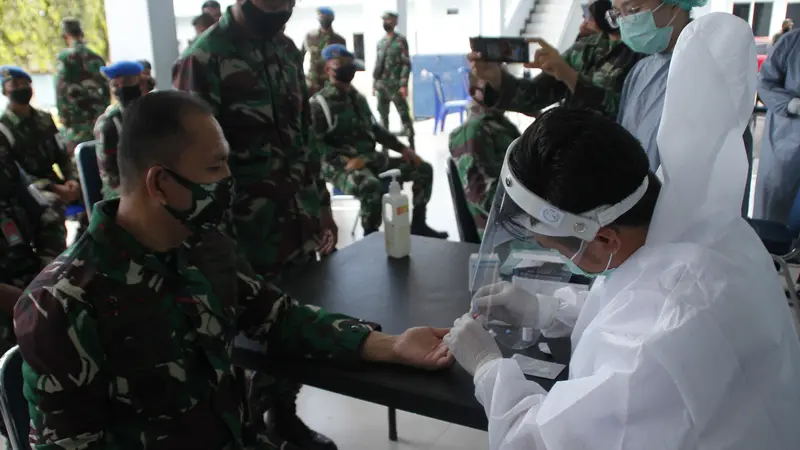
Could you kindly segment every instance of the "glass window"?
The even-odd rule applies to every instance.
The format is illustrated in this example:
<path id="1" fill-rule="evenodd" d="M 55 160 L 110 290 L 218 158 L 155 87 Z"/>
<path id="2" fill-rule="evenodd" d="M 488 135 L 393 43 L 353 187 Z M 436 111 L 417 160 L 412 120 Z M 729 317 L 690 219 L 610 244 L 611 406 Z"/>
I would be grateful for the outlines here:
<path id="1" fill-rule="evenodd" d="M 750 9 L 750 2 L 746 3 L 736 3 L 733 5 L 733 9 L 732 13 L 737 16 L 741 18 L 749 23 L 750 17 L 749 19 Z"/>

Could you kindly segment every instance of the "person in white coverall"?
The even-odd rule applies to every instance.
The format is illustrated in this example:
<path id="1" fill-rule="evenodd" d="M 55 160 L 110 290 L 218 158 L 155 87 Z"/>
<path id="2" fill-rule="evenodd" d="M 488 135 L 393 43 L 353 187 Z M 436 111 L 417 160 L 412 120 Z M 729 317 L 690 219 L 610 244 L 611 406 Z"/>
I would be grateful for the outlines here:
<path id="1" fill-rule="evenodd" d="M 672 60 L 658 142 L 664 175 L 663 188 L 648 167 L 648 159 L 637 141 L 619 125 L 591 113 L 556 109 L 537 120 L 509 150 L 501 173 L 503 201 L 495 201 L 489 226 L 501 226 L 558 252 L 577 273 L 603 274 L 586 294 L 560 290 L 554 297 L 535 296 L 504 282 L 478 290 L 473 303 L 484 313 L 491 302 L 491 315 L 521 326 L 541 328 L 547 337 L 571 335 L 573 349 L 567 381 L 557 383 L 549 393 L 525 377 L 515 361 L 503 358 L 493 338 L 471 314 L 460 318 L 444 340 L 457 360 L 474 377 L 476 396 L 487 412 L 491 450 L 787 450 L 800 448 L 800 344 L 770 256 L 740 213 L 747 166 L 741 134 L 751 115 L 756 83 L 756 53 L 750 25 L 730 14 L 716 13 L 697 18 L 681 35 Z"/>

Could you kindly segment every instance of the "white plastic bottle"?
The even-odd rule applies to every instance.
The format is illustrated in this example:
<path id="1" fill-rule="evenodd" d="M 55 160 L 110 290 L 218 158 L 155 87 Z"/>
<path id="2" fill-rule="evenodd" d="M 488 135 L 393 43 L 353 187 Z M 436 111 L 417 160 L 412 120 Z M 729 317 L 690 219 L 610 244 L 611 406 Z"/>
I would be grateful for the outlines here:
<path id="1" fill-rule="evenodd" d="M 380 178 L 392 177 L 392 181 L 389 187 L 389 192 L 383 195 L 382 202 L 382 212 L 385 231 L 386 252 L 389 257 L 396 258 L 404 258 L 410 255 L 411 239 L 411 235 L 409 213 L 409 200 L 407 196 L 402 193 L 401 186 L 397 179 L 401 174 L 400 169 L 393 169 L 380 174 Z"/>

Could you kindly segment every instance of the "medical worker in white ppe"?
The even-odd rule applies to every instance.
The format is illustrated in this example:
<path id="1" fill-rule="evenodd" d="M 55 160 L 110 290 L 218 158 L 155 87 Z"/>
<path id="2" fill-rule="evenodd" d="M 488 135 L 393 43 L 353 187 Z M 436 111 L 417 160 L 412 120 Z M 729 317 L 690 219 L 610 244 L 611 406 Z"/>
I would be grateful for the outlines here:
<path id="1" fill-rule="evenodd" d="M 577 273 L 601 274 L 587 294 L 561 290 L 551 297 L 533 295 L 504 282 L 481 289 L 473 299 L 479 310 L 518 325 L 542 329 L 546 336 L 570 336 L 573 348 L 568 381 L 558 382 L 549 393 L 525 377 L 515 361 L 503 358 L 493 338 L 471 314 L 459 319 L 445 340 L 459 364 L 474 375 L 476 397 L 486 409 L 491 450 L 784 450 L 800 448 L 800 344 L 772 260 L 740 213 L 747 165 L 741 135 L 750 118 L 756 83 L 756 55 L 750 25 L 729 14 L 715 13 L 696 19 L 681 35 L 672 60 L 658 141 L 665 183 L 660 188 L 637 141 L 617 124 L 587 112 L 556 110 L 538 119 L 508 151 L 489 227 L 503 227 L 509 235 L 533 240 L 559 253 Z"/>

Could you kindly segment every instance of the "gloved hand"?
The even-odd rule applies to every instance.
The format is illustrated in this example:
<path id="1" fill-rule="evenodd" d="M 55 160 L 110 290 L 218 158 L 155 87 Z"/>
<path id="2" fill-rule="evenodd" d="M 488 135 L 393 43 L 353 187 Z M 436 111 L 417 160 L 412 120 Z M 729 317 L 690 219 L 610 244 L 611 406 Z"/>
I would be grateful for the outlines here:
<path id="1" fill-rule="evenodd" d="M 793 98 L 789 103 L 787 109 L 790 115 L 791 114 L 796 115 L 800 115 L 800 98 Z"/>
<path id="2" fill-rule="evenodd" d="M 495 318 L 512 325 L 541 329 L 548 327 L 553 322 L 561 301 L 554 297 L 530 293 L 524 289 L 507 282 L 500 282 L 479 288 L 473 298 L 473 304 L 479 314 L 486 316 L 490 315 Z"/>
<path id="3" fill-rule="evenodd" d="M 486 331 L 479 321 L 473 319 L 472 314 L 468 313 L 455 321 L 454 326 L 442 340 L 449 349 L 458 363 L 473 376 L 483 367 L 487 364 L 503 358 L 499 348 L 493 337 Z"/>

